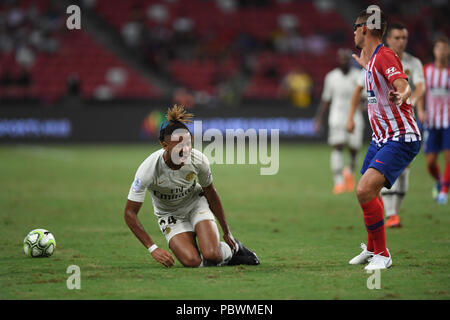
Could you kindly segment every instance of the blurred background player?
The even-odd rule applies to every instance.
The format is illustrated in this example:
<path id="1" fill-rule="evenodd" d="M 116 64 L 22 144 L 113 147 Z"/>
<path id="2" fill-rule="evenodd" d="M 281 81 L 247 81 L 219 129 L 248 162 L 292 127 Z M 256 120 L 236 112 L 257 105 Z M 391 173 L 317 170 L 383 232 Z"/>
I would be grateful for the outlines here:
<path id="1" fill-rule="evenodd" d="M 134 181 L 130 189 L 124 215 L 126 223 L 134 234 L 149 251 L 155 260 L 167 267 L 174 266 L 174 260 L 171 254 L 154 243 L 139 221 L 137 215 L 144 201 L 147 191 L 151 193 L 154 209 L 154 213 L 158 218 L 158 224 L 168 243 L 170 249 L 185 267 L 190 267 L 246 264 L 251 265 L 260 264 L 257 256 L 238 241 L 234 239 L 228 226 L 220 199 L 212 183 L 212 176 L 207 157 L 201 152 L 192 148 L 191 139 L 191 134 L 185 123 L 190 122 L 193 115 L 188 113 L 181 107 L 176 105 L 167 111 L 167 120 L 161 124 L 160 135 L 161 149 L 151 154 L 139 167 L 136 173 Z M 218 219 L 222 229 L 225 242 L 220 242 L 219 232 L 214 217 Z"/>
<path id="2" fill-rule="evenodd" d="M 449 91 L 450 81 L 449 77 L 450 73 L 450 69 L 448 64 L 449 52 L 449 47 L 448 38 L 444 37 L 439 37 L 435 42 L 433 49 L 434 58 L 434 62 L 426 65 L 424 70 L 427 87 L 426 94 L 426 113 L 423 105 L 419 103 L 418 115 L 425 128 L 425 140 L 424 149 L 426 156 L 427 169 L 436 182 L 433 194 L 439 204 L 446 204 L 448 200 L 448 193 L 450 182 L 450 98 Z M 440 170 L 437 159 L 440 151 L 444 151 L 445 166 L 443 178 L 441 177 Z"/>
<path id="3" fill-rule="evenodd" d="M 410 84 L 412 91 L 410 102 L 413 107 L 416 107 L 423 97 L 425 93 L 425 83 L 423 70 L 423 66 L 420 60 L 405 51 L 408 41 L 408 31 L 405 26 L 399 23 L 389 24 L 386 40 L 387 45 L 399 56 L 403 66 L 403 71 L 408 77 L 408 83 Z M 391 189 L 383 188 L 381 192 L 385 210 L 386 219 L 386 227 L 401 227 L 399 214 L 404 197 L 408 189 L 409 181 L 409 166 L 402 173 L 394 184 Z"/>
<path id="4" fill-rule="evenodd" d="M 400 175 L 419 152 L 421 136 L 409 99 L 411 95 L 411 90 L 399 58 L 393 50 L 383 46 L 382 39 L 387 27 L 386 17 L 382 11 L 378 9 L 377 16 L 379 20 L 377 25 L 371 18 L 374 11 L 364 10 L 358 16 L 354 25 L 355 47 L 361 50 L 360 56 L 352 55 L 355 59 L 366 71 L 365 85 L 368 98 L 368 116 L 373 131 L 372 140 L 367 152 L 361 171 L 362 176 L 358 183 L 356 192 L 359 203 L 361 207 L 368 236 L 367 246 L 362 244 L 362 252 L 349 261 L 350 264 L 361 264 L 369 262 L 365 269 L 370 270 L 389 268 L 392 264 L 392 258 L 386 246 L 386 240 L 383 202 L 379 196 L 383 187 L 390 189 Z"/>
<path id="5" fill-rule="evenodd" d="M 405 26 L 399 23 L 394 23 L 389 25 L 387 31 L 386 42 L 389 48 L 393 50 L 400 59 L 403 67 L 403 71 L 408 78 L 408 82 L 411 87 L 412 93 L 410 98 L 410 102 L 413 107 L 419 104 L 423 97 L 425 92 L 425 83 L 422 62 L 418 59 L 405 51 L 408 41 L 408 32 Z M 409 166 L 402 173 L 390 189 L 383 188 L 381 192 L 382 198 L 384 204 L 386 220 L 386 227 L 390 228 L 395 227 L 401 227 L 399 214 L 404 197 L 408 189 L 409 181 Z M 354 93 L 353 104 L 357 102 L 360 98 L 362 89 L 364 85 L 362 80 L 356 87 Z M 350 116 L 347 125 L 347 129 L 352 132 L 353 123 L 352 111 L 350 111 Z M 352 110 L 356 108 L 352 104 Z"/>
<path id="6" fill-rule="evenodd" d="M 316 116 L 315 123 L 316 131 L 321 130 L 323 117 L 329 107 L 328 126 L 329 126 L 328 139 L 328 143 L 332 148 L 330 163 L 334 179 L 334 185 L 333 192 L 336 194 L 354 190 L 354 182 L 353 173 L 357 159 L 357 155 L 362 143 L 364 124 L 361 112 L 355 111 L 355 129 L 351 134 L 346 131 L 345 125 L 350 109 L 350 102 L 351 95 L 361 73 L 359 69 L 350 66 L 351 50 L 342 48 L 338 50 L 337 55 L 339 66 L 328 73 L 325 78 L 321 104 L 320 105 Z M 343 150 L 346 145 L 349 149 L 350 157 L 349 166 L 344 168 L 344 154 Z"/>

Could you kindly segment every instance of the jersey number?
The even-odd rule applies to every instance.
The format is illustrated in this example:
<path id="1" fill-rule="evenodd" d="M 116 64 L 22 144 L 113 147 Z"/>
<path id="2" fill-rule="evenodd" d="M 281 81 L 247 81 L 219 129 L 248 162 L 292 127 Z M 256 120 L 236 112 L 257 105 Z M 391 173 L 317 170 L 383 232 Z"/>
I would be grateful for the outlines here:
<path id="1" fill-rule="evenodd" d="M 174 224 L 178 221 L 177 220 L 175 217 L 171 216 L 169 216 L 168 219 L 168 224 Z M 167 224 L 166 223 L 164 219 L 163 219 L 161 219 L 159 223 L 161 225 Z"/>
<path id="2" fill-rule="evenodd" d="M 168 219 L 168 224 L 175 224 L 177 220 L 172 216 L 171 215 Z"/>

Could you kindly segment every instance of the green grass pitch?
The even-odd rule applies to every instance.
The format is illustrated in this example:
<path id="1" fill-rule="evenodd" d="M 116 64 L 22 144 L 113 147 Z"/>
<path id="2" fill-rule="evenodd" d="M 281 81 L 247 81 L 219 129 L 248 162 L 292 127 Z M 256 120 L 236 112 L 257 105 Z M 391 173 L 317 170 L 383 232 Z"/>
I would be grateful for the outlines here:
<path id="1" fill-rule="evenodd" d="M 347 261 L 360 251 L 359 243 L 367 240 L 362 215 L 354 193 L 332 195 L 332 180 L 329 165 L 330 150 L 326 145 L 282 144 L 280 148 L 280 171 L 274 176 L 260 176 L 259 165 L 212 165 L 214 183 L 221 197 L 233 235 L 258 254 L 262 265 L 212 268 L 186 269 L 177 261 L 174 268 L 168 269 L 156 263 L 126 225 L 123 218 L 123 210 L 130 185 L 139 163 L 158 147 L 141 145 L 44 146 L 4 145 L 0 147 L 0 217 L 1 235 L 0 258 L 0 299 L 270 299 L 450 299 L 450 205 L 439 206 L 431 200 L 432 179 L 427 174 L 422 152 L 412 163 L 409 189 L 401 214 L 403 229 L 387 230 L 387 243 L 393 257 L 393 268 L 381 272 L 381 289 L 369 290 L 366 285 L 369 276 L 361 266 L 350 266 Z M 23 238 L 33 228 L 46 228 L 55 235 L 57 247 L 53 257 L 33 259 L 25 256 L 22 247 Z M 145 228 L 160 247 L 168 247 L 158 228 L 148 194 L 139 216 Z M 67 290 L 67 267 L 71 265 L 79 265 L 81 272 L 81 290 Z M 359 158 L 362 163 L 365 147 Z"/>

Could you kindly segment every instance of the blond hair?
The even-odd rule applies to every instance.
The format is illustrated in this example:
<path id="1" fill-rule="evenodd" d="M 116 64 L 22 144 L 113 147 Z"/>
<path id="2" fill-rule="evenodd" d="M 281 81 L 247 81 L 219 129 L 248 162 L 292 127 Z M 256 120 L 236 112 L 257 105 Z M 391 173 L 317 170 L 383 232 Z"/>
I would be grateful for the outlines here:
<path id="1" fill-rule="evenodd" d="M 175 104 L 170 108 L 169 108 L 166 115 L 166 119 L 170 122 L 175 122 L 188 123 L 192 122 L 191 118 L 195 116 L 191 113 L 187 113 L 187 112 L 182 105 Z"/>
<path id="2" fill-rule="evenodd" d="M 161 142 L 165 140 L 165 137 L 172 134 L 174 130 L 179 129 L 185 129 L 189 131 L 189 129 L 185 124 L 192 122 L 191 118 L 195 116 L 191 113 L 187 113 L 183 106 L 175 104 L 170 108 L 168 110 L 166 116 L 166 120 L 161 124 L 160 131 L 159 139 Z"/>

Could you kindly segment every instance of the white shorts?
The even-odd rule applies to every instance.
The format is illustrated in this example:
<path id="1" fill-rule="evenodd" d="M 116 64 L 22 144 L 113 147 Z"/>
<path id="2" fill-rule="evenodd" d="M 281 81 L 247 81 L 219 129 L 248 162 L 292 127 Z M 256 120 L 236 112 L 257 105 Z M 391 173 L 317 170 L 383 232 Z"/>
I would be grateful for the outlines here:
<path id="1" fill-rule="evenodd" d="M 206 220 L 210 220 L 215 221 L 215 217 L 211 210 L 210 210 L 208 202 L 204 196 L 200 196 L 195 204 L 193 209 L 189 213 L 183 217 L 167 215 L 158 219 L 158 224 L 168 243 L 172 237 L 180 233 L 189 232 L 195 232 L 195 227 L 198 222 Z"/>
<path id="2" fill-rule="evenodd" d="M 351 133 L 348 132 L 345 127 L 338 126 L 340 127 L 329 127 L 328 138 L 328 144 L 332 146 L 337 145 L 346 145 L 352 149 L 360 149 L 363 141 L 363 136 L 364 126 L 355 126 L 354 131 Z"/>

